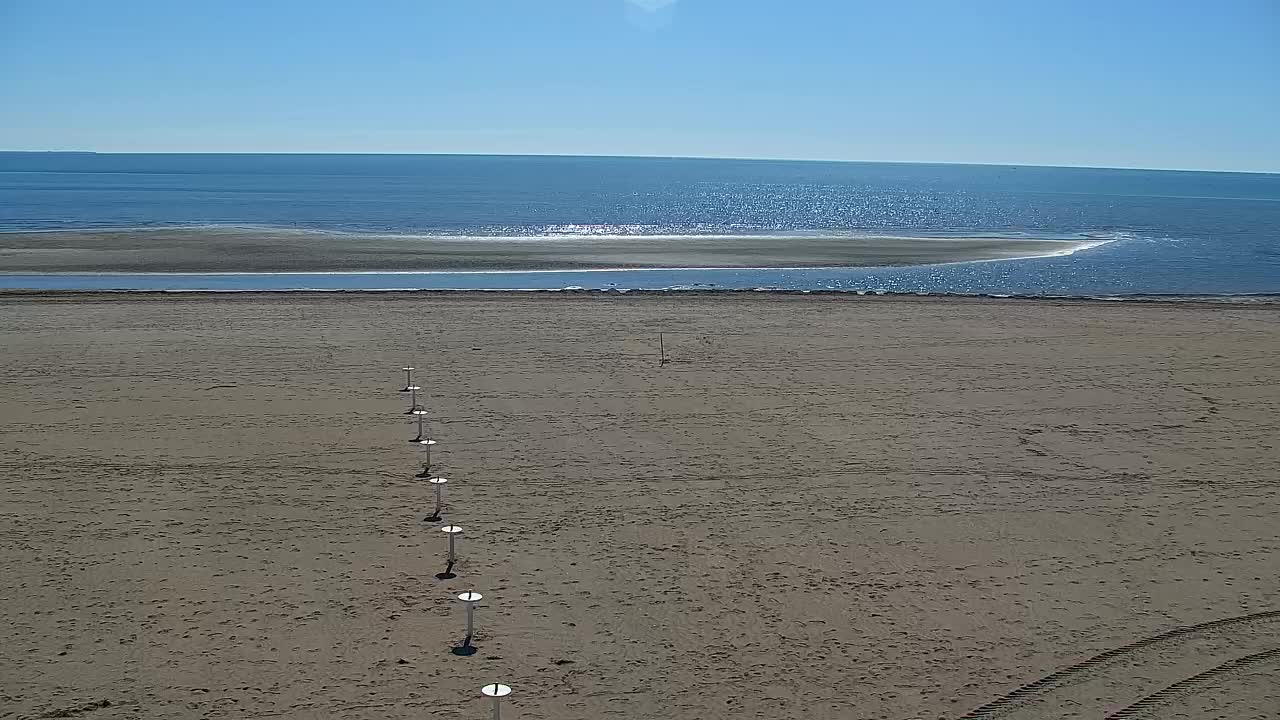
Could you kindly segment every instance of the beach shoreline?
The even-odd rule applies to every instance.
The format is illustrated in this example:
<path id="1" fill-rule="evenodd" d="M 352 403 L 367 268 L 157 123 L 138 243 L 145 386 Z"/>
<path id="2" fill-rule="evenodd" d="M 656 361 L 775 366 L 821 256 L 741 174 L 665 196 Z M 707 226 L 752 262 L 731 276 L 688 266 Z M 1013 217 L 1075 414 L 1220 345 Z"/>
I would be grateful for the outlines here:
<path id="1" fill-rule="evenodd" d="M 1280 294 L 1267 293 L 1224 295 L 1139 294 L 1100 296 L 938 293 L 832 290 L 705 288 L 689 287 L 663 290 L 574 288 L 517 290 L 513 289 L 457 289 L 213 290 L 62 290 L 0 288 L 0 301 L 96 302 L 161 301 L 180 300 L 220 302 L 241 299 L 247 301 L 342 297 L 390 300 L 427 299 L 504 299 L 611 298 L 621 302 L 651 298 L 681 298 L 720 299 L 726 302 L 744 298 L 786 298 L 856 302 L 954 303 L 994 303 L 1068 305 L 1164 305 L 1211 308 L 1226 306 L 1244 308 L 1280 305 Z"/>
<path id="2" fill-rule="evenodd" d="M 1280 424 L 1280 306 L 1261 304 L 757 293 L 446 293 L 0 293 L 0 359 L 7 371 L 0 423 L 0 588 L 0 672 L 6 709 L 23 718 L 92 707 L 93 720 L 266 716 L 400 719 L 484 713 L 476 688 L 497 680 L 515 689 L 502 714 L 516 718 L 859 717 L 951 720 L 1098 654 L 1122 648 L 1122 660 L 1070 671 L 1071 683 L 1041 683 L 1000 706 L 1007 720 L 1108 714 L 1192 676 L 1280 646 L 1280 593 L 1274 582 Z M 1183 700 L 1166 717 L 1264 718 L 1280 701 L 1278 674 L 1256 663 Z M 450 478 L 442 522 L 423 522 L 431 506 L 401 389 L 405 363 L 417 365 L 439 472 Z M 457 592 L 481 591 L 474 656 L 453 654 L 463 628 Z M 455 577 L 444 577 L 444 522 L 463 526 Z M 1154 644 L 1142 639 L 1223 620 Z"/>
<path id="3" fill-rule="evenodd" d="M 425 235 L 227 227 L 98 230 L 94 229 L 0 233 L 0 269 L 8 273 L 97 273 L 337 272 L 562 271 L 648 269 L 903 267 L 921 265 L 1061 256 L 1107 243 L 1107 238 L 1083 237 L 1074 239 L 981 235 L 909 235 L 901 233 L 843 233 L 797 232 L 726 235 L 633 235 L 565 234 L 528 237 Z"/>

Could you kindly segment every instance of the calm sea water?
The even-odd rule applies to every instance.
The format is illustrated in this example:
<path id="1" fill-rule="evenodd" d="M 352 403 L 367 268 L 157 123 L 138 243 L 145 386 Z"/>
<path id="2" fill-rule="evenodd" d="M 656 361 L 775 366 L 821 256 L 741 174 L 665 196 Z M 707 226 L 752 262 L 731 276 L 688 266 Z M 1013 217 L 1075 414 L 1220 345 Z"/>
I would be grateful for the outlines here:
<path id="1" fill-rule="evenodd" d="M 1280 175 L 1026 167 L 626 158 L 472 156 L 0 154 L 0 231 L 183 225 L 245 225 L 329 230 L 472 235 L 637 234 L 682 235 L 824 230 L 1002 234 L 1062 237 L 1096 234 L 1114 241 L 1064 257 L 895 268 L 850 268 L 811 270 L 683 270 L 505 273 L 190 275 L 0 275 L 0 287 L 185 289 L 396 288 L 724 287 L 1075 295 L 1280 293 Z"/>

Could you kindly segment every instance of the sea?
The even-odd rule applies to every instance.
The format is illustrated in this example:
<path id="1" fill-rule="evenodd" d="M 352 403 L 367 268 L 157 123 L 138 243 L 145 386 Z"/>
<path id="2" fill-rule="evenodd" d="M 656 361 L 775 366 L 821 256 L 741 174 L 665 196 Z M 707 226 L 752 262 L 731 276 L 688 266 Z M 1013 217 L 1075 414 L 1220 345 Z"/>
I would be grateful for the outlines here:
<path id="1" fill-rule="evenodd" d="M 901 267 L 628 269 L 624 270 L 310 273 L 26 274 L 7 272 L 0 253 L 0 288 L 75 290 L 504 290 L 735 290 L 1135 298 L 1152 296 L 1242 298 L 1280 294 L 1280 174 L 1016 166 L 568 156 L 0 153 L 0 232 L 177 227 L 287 228 L 335 233 L 384 233 L 471 238 L 516 237 L 718 236 L 737 237 L 848 233 L 853 243 L 860 233 L 1097 240 L 1077 252 L 1050 256 Z"/>

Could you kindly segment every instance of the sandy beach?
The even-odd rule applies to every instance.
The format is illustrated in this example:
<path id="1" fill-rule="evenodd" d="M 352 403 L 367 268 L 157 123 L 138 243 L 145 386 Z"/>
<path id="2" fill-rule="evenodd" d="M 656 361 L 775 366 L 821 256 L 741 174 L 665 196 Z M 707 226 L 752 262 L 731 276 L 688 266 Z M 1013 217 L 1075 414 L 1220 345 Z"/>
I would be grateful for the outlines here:
<path id="1" fill-rule="evenodd" d="M 1070 240 L 1010 237 L 805 234 L 716 236 L 676 235 L 562 235 L 546 237 L 492 237 L 328 232 L 271 228 L 209 227 L 0 233 L 0 272 L 285 272 L 600 269 L 619 268 L 899 266 L 1065 254 L 1102 243 L 1103 238 Z"/>
<path id="2" fill-rule="evenodd" d="M 0 295 L 0 547 L 0 718 L 487 718 L 478 687 L 497 679 L 514 689 L 502 717 L 524 719 L 1101 718 L 1280 718 L 1280 478 L 1280 305 L 1014 301 L 770 295 L 520 295 L 480 294 L 119 295 Z M 425 522 L 430 505 L 401 388 L 405 362 L 418 366 L 440 472 L 450 478 L 444 522 Z M 464 623 L 456 592 L 481 591 L 474 655 L 455 655 Z M 443 579 L 446 521 L 463 526 L 456 577 Z M 658 333 L 672 362 L 658 365 Z"/>

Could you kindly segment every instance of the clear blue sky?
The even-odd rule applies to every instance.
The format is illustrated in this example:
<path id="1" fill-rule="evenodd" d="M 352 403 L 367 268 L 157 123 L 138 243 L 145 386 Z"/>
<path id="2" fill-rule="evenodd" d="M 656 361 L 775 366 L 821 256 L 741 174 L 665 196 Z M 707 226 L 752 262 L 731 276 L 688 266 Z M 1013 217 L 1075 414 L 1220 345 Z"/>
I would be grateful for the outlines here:
<path id="1" fill-rule="evenodd" d="M 1280 171 L 1280 0 L 932 0 L 376 0 L 0 0 L 0 148 L 18 150 L 322 152 L 459 152 L 671 155 L 1083 165 Z"/>

